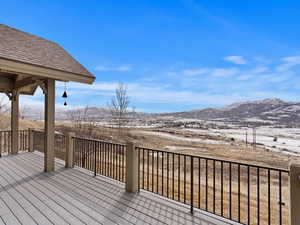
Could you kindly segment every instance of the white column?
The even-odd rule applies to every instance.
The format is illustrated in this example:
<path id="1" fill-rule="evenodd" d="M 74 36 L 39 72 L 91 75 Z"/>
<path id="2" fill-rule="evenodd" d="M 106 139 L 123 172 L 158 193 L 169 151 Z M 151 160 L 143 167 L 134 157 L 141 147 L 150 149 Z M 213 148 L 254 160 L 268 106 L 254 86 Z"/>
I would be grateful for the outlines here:
<path id="1" fill-rule="evenodd" d="M 44 170 L 45 172 L 49 172 L 54 171 L 55 167 L 54 158 L 54 143 L 55 121 L 55 80 L 51 79 L 47 79 L 45 82 L 45 113 L 45 141 L 44 152 L 45 150 L 44 159 Z"/>
<path id="2" fill-rule="evenodd" d="M 13 90 L 12 92 L 11 99 L 11 132 L 12 130 L 11 137 L 11 146 L 12 154 L 16 154 L 18 153 L 19 143 L 19 94 L 17 90 Z"/>

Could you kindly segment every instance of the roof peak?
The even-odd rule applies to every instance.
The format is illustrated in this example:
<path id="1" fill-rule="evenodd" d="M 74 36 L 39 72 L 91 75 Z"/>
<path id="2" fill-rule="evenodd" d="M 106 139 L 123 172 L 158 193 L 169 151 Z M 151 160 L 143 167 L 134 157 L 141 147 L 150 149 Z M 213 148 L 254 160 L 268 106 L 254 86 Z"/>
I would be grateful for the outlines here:
<path id="1" fill-rule="evenodd" d="M 54 41 L 50 40 L 49 40 L 45 38 L 41 37 L 31 33 L 21 30 L 11 26 L 5 25 L 7 24 L 1 24 L 0 22 L 0 26 L 3 26 L 7 28 L 15 31 L 18 32 L 22 33 L 26 35 L 31 36 L 35 38 L 43 40 L 49 42 L 53 43 L 57 45 L 58 45 L 60 44 Z"/>
<path id="2" fill-rule="evenodd" d="M 92 74 L 57 43 L 21 30 L 8 26 L 4 24 L 0 24 L 0 58 L 17 62 L 45 68 L 69 73 L 76 75 L 85 76 L 90 78 L 94 80 L 95 78 Z"/>

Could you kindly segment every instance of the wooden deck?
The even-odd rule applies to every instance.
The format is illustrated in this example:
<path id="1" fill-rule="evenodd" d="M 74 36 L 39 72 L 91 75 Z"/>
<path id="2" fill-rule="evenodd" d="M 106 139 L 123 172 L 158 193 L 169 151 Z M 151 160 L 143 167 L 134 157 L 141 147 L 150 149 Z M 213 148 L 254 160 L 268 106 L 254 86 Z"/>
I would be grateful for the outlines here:
<path id="1" fill-rule="evenodd" d="M 40 224 L 44 225 L 51 224 L 56 224 L 60 225 L 67 224 L 145 224 L 191 224 L 210 225 L 237 224 L 207 213 L 195 210 L 194 215 L 190 214 L 188 207 L 178 203 L 145 191 L 135 194 L 125 193 L 124 184 L 99 175 L 94 179 L 89 172 L 81 168 L 65 169 L 63 163 L 57 159 L 56 164 L 56 171 L 51 173 L 43 173 L 43 156 L 38 153 L 20 153 L 16 155 L 3 156 L 0 160 L 0 225 L 5 224 L 10 224 L 14 225 L 21 224 Z"/>

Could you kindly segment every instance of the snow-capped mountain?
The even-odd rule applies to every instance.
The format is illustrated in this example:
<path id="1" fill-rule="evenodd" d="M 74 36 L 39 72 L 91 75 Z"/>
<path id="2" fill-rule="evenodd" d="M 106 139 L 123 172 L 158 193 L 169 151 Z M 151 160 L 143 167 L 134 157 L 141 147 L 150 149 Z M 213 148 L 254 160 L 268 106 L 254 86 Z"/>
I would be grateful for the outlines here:
<path id="1" fill-rule="evenodd" d="M 247 123 L 254 123 L 258 125 L 277 125 L 300 126 L 300 102 L 285 102 L 279 99 L 273 98 L 275 99 L 266 99 L 258 101 L 251 101 L 236 103 L 220 108 L 208 108 L 183 112 L 150 114 L 148 113 L 134 112 L 129 113 L 129 117 L 134 120 L 163 120 L 186 119 L 211 120 L 218 121 L 235 122 L 244 124 Z M 61 120 L 71 120 L 78 117 L 83 117 L 91 119 L 94 121 L 105 121 L 111 119 L 111 112 L 108 108 L 100 107 L 88 107 L 88 111 L 87 108 L 74 109 L 63 111 L 58 111 L 56 114 L 56 119 Z M 40 119 L 32 111 L 29 116 L 25 116 L 31 119 Z M 41 111 L 38 115 L 43 115 Z"/>
<path id="2" fill-rule="evenodd" d="M 255 122 L 278 124 L 300 124 L 300 103 L 296 102 L 285 102 L 279 99 L 273 98 L 275 99 L 266 99 L 259 101 L 252 101 L 237 103 L 221 108 L 209 108 L 198 110 L 194 110 L 186 112 L 172 113 L 165 114 L 165 115 L 178 117 L 183 118 L 205 119 L 214 120 L 236 121 Z"/>

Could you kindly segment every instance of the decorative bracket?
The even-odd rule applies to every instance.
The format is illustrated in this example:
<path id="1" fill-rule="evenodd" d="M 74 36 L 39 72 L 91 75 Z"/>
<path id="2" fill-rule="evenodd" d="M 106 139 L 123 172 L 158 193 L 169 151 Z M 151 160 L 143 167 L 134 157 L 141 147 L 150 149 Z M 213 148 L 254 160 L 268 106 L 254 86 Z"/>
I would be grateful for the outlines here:
<path id="1" fill-rule="evenodd" d="M 12 93 L 6 92 L 5 93 L 11 102 L 12 98 Z"/>
<path id="2" fill-rule="evenodd" d="M 44 81 L 39 80 L 38 82 L 37 80 L 37 83 L 41 89 L 42 89 L 44 94 L 48 93 L 47 92 L 47 89 L 45 84 Z"/>

